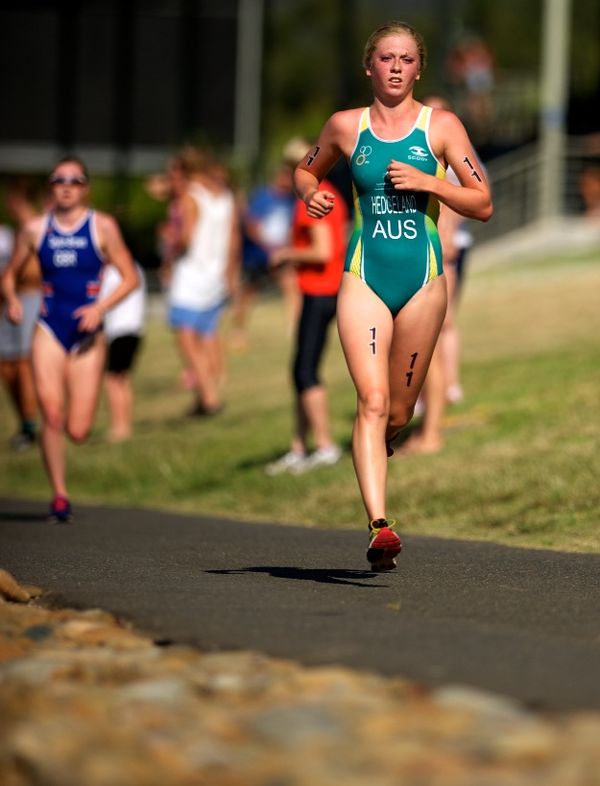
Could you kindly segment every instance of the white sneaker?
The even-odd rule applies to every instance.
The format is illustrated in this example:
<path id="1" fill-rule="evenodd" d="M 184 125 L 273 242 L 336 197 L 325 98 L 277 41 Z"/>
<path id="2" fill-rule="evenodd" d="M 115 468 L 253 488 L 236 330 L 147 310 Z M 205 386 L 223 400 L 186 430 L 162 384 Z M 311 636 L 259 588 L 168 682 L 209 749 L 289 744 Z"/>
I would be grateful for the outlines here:
<path id="1" fill-rule="evenodd" d="M 336 445 L 332 445 L 325 448 L 319 448 L 307 457 L 299 464 L 290 471 L 294 474 L 301 474 L 306 471 L 322 466 L 331 466 L 335 464 L 340 460 L 342 453 L 341 448 Z"/>
<path id="2" fill-rule="evenodd" d="M 425 412 L 426 406 L 425 402 L 422 396 L 419 396 L 415 404 L 413 415 L 414 418 L 418 418 L 423 416 Z"/>
<path id="3" fill-rule="evenodd" d="M 289 451 L 278 459 L 266 465 L 265 472 L 268 476 L 275 476 L 287 472 L 295 472 L 306 460 L 306 454 L 300 453 L 293 451 Z"/>
<path id="4" fill-rule="evenodd" d="M 464 398 L 464 394 L 462 388 L 459 384 L 453 384 L 448 387 L 446 393 L 446 397 L 448 402 L 452 404 L 457 404 L 463 402 Z"/>

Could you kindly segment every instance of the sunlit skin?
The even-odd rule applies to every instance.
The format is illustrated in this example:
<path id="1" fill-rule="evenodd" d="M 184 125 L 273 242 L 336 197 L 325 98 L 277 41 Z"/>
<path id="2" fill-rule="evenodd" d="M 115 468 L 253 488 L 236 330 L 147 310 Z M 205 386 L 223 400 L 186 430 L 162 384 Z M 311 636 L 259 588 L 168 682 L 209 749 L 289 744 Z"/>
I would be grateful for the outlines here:
<path id="1" fill-rule="evenodd" d="M 138 283 L 137 273 L 116 221 L 106 213 L 96 212 L 95 229 L 100 252 L 121 273 L 121 283 L 107 297 L 76 309 L 72 315 L 78 319 L 78 330 L 92 335 L 83 348 L 68 352 L 50 332 L 37 324 L 32 343 L 32 360 L 36 390 L 42 414 L 41 448 L 45 466 L 54 495 L 67 497 L 65 434 L 75 442 L 82 442 L 89 433 L 94 419 L 104 367 L 105 344 L 101 327 L 104 313 L 133 290 Z M 58 226 L 67 232 L 75 229 L 84 220 L 88 207 L 89 185 L 84 171 L 77 161 L 65 161 L 57 165 L 50 175 L 51 211 Z M 22 320 L 22 307 L 15 288 L 18 272 L 31 253 L 37 254 L 46 226 L 46 216 L 39 216 L 27 222 L 17 238 L 13 252 L 2 279 L 2 288 L 7 304 L 7 316 L 15 322 Z"/>
<path id="2" fill-rule="evenodd" d="M 338 300 L 338 327 L 349 370 L 357 391 L 358 404 L 353 436 L 353 459 L 363 502 L 370 521 L 386 517 L 387 443 L 394 438 L 411 417 L 445 316 L 447 301 L 445 278 L 442 274 L 420 289 L 395 317 L 361 278 L 345 272 Z M 486 221 L 492 216 L 492 205 L 488 184 L 463 125 L 453 112 L 435 108 L 430 121 L 428 139 L 432 151 L 442 166 L 452 166 L 461 185 L 453 184 L 401 162 L 389 160 L 387 177 L 396 190 L 428 192 L 460 215 Z M 403 26 L 393 23 L 369 40 L 365 72 L 371 83 L 373 101 L 369 108 L 371 129 L 381 140 L 399 140 L 411 132 L 423 105 L 413 97 L 413 90 L 421 75 L 422 65 L 419 43 L 416 36 Z M 334 113 L 326 122 L 316 144 L 295 171 L 295 188 L 311 216 L 320 219 L 335 207 L 333 195 L 320 187 L 320 182 L 341 155 L 349 161 L 355 148 L 362 107 Z M 404 383 L 406 357 L 416 352 L 421 361 L 409 387 Z M 367 330 L 376 328 L 378 341 L 377 355 L 371 351 Z"/>
<path id="3" fill-rule="evenodd" d="M 96 212 L 99 243 L 102 251 L 118 269 L 123 279 L 119 287 L 105 299 L 80 308 L 74 314 L 80 318 L 79 326 L 82 331 L 93 332 L 100 326 L 104 312 L 119 301 L 135 288 L 138 280 L 129 252 L 125 246 L 118 226 L 113 218 L 107 214 Z M 67 230 L 78 225 L 88 209 L 89 186 L 85 174 L 77 162 L 63 162 L 53 170 L 50 179 L 52 210 L 59 225 Z M 35 253 L 41 239 L 45 220 L 43 216 L 30 220 L 17 238 L 14 251 L 3 279 L 3 286 L 7 304 L 8 318 L 15 322 L 20 322 L 22 315 L 21 304 L 14 289 L 15 275 L 29 253 Z M 80 184 L 72 182 L 53 184 L 51 181 L 61 179 L 69 181 L 80 180 Z"/>
<path id="4" fill-rule="evenodd" d="M 492 210 L 489 186 L 462 123 L 452 112 L 435 109 L 430 126 L 430 143 L 435 154 L 442 164 L 452 166 L 460 182 L 458 186 L 424 173 L 408 164 L 390 161 L 387 174 L 397 190 L 428 191 L 461 215 L 485 221 L 491 217 Z M 391 35 L 380 40 L 374 52 L 365 74 L 371 79 L 374 99 L 371 108 L 371 121 L 374 132 L 383 139 L 398 139 L 410 131 L 423 105 L 413 97 L 414 84 L 420 77 L 420 61 L 416 44 L 410 35 Z M 296 170 L 295 183 L 297 191 L 306 204 L 309 214 L 318 219 L 333 209 L 333 195 L 318 188 L 319 183 L 340 156 L 350 158 L 356 139 L 356 130 L 361 109 L 353 109 L 335 113 L 326 123 L 317 143 L 319 154 L 308 164 L 312 151 Z M 475 177 L 465 158 L 474 165 Z"/>
<path id="5" fill-rule="evenodd" d="M 382 39 L 379 43 L 372 58 L 370 67 L 366 72 L 371 78 L 373 91 L 383 105 L 392 108 L 397 104 L 398 100 L 412 90 L 415 81 L 420 78 L 420 59 L 416 45 L 411 36 L 391 36 Z"/>
<path id="6" fill-rule="evenodd" d="M 51 183 L 54 212 L 59 216 L 78 209 L 85 210 L 89 193 L 89 186 L 87 179 L 79 166 L 73 162 L 65 162 L 57 167 L 52 176 Z M 58 182 L 53 183 L 54 180 L 59 181 L 65 179 L 65 183 Z"/>

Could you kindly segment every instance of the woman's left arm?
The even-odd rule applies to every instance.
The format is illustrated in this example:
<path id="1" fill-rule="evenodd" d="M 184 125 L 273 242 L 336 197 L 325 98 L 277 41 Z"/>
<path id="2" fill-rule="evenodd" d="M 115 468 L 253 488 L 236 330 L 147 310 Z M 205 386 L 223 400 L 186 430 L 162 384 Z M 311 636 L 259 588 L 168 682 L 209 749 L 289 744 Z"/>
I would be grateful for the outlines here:
<path id="1" fill-rule="evenodd" d="M 108 214 L 98 214 L 100 235 L 107 258 L 118 270 L 122 278 L 120 285 L 107 298 L 102 301 L 101 306 L 104 311 L 118 303 L 138 286 L 139 282 L 138 276 L 132 256 L 125 243 L 116 220 Z"/>
<path id="2" fill-rule="evenodd" d="M 309 265 L 321 268 L 330 262 L 333 251 L 333 240 L 330 225 L 326 219 L 318 223 L 314 221 L 306 225 L 309 243 L 304 247 L 290 246 L 277 249 L 269 256 L 269 267 L 275 268 L 287 262 L 296 265 Z"/>
<path id="3" fill-rule="evenodd" d="M 451 209 L 466 217 L 486 221 L 491 218 L 493 210 L 490 187 L 484 169 L 461 121 L 452 112 L 440 112 L 439 133 L 443 141 L 443 155 L 448 165 L 452 168 L 460 183 L 460 187 L 445 180 L 441 181 L 444 188 L 438 198 Z M 435 124 L 432 134 L 434 140 L 437 129 Z"/>
<path id="4" fill-rule="evenodd" d="M 104 313 L 123 299 L 139 285 L 139 278 L 131 255 L 124 241 L 117 223 L 112 216 L 102 213 L 96 214 L 98 236 L 101 248 L 106 257 L 108 262 L 112 263 L 121 275 L 121 280 L 118 286 L 108 295 L 100 301 L 76 309 L 73 315 L 79 318 L 79 330 L 93 332 L 101 325 Z"/>
<path id="5" fill-rule="evenodd" d="M 431 146 L 439 159 L 444 160 L 455 172 L 460 184 L 456 185 L 444 179 L 424 173 L 410 165 L 392 161 L 388 169 L 389 178 L 397 190 L 413 190 L 429 192 L 451 209 L 465 217 L 485 221 L 491 218 L 493 211 L 490 188 L 483 168 L 462 123 L 453 113 L 442 110 L 434 110 L 431 120 L 430 131 Z"/>

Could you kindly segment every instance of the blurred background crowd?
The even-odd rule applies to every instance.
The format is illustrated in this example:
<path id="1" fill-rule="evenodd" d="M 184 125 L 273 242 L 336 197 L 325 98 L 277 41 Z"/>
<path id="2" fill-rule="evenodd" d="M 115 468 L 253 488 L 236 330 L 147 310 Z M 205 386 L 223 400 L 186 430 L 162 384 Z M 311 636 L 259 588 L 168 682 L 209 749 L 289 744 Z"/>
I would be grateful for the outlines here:
<path id="1" fill-rule="evenodd" d="M 239 187 L 246 189 L 269 178 L 288 139 L 300 135 L 313 139 L 326 116 L 339 108 L 365 104 L 370 88 L 360 66 L 362 47 L 371 29 L 390 18 L 405 19 L 422 33 L 428 45 L 429 64 L 420 83 L 422 92 L 444 94 L 465 124 L 493 181 L 507 191 L 507 205 L 526 192 L 529 208 L 503 212 L 497 189 L 495 222 L 479 231 L 492 235 L 534 218 L 539 207 L 539 146 L 550 124 L 565 135 L 560 151 L 565 169 L 561 212 L 579 213 L 585 206 L 578 184 L 582 169 L 599 159 L 600 54 L 598 45 L 600 10 L 595 0 L 538 0 L 524 5 L 515 0 L 498 5 L 476 0 L 425 0 L 418 5 L 398 0 L 157 0 L 8 0 L 0 13 L 1 104 L 4 110 L 0 133 L 0 175 L 3 183 L 11 175 L 43 176 L 64 152 L 81 155 L 94 177 L 94 204 L 117 214 L 135 256 L 144 268 L 157 269 L 160 263 L 154 236 L 164 205 L 151 199 L 144 186 L 147 176 L 162 171 L 170 154 L 185 143 L 210 145 L 226 158 Z M 551 21 L 567 21 L 560 33 L 553 32 Z M 545 96 L 550 80 L 552 98 Z"/>
<path id="2" fill-rule="evenodd" d="M 4 110 L 0 133 L 0 266 L 8 260 L 15 230 L 34 212 L 45 208 L 47 172 L 62 155 L 80 155 L 92 173 L 92 204 L 115 215 L 151 295 L 169 298 L 181 199 L 195 181 L 207 184 L 213 197 L 226 194 L 234 206 L 233 224 L 240 231 L 235 261 L 223 272 L 231 317 L 226 349 L 218 332 L 210 346 L 194 347 L 178 336 L 183 362 L 183 383 L 193 391 L 199 384 L 198 362 L 214 381 L 192 401 L 191 415 L 218 412 L 225 350 L 240 351 L 247 347 L 250 311 L 263 291 L 282 295 L 291 334 L 299 307 L 293 268 L 271 264 L 273 251 L 289 243 L 294 203 L 291 172 L 325 119 L 335 109 L 368 103 L 369 87 L 360 67 L 362 44 L 373 27 L 391 18 L 404 19 L 424 33 L 430 60 L 421 83 L 422 96 L 441 95 L 462 119 L 488 171 L 494 191 L 495 215 L 492 224 L 474 228 L 468 244 L 482 245 L 523 230 L 547 232 L 549 222 L 572 216 L 600 224 L 600 8 L 595 0 L 487 3 L 482 0 L 423 0 L 418 4 L 394 0 L 8 0 L 0 13 L 0 101 Z M 17 450 L 29 444 L 35 418 L 35 398 L 26 379 L 15 394 L 18 359 L 8 356 L 1 363 L 4 384 L 14 398 L 21 424 L 11 443 Z M 343 163 L 330 176 L 352 210 L 348 176 Z M 113 423 L 113 438 L 127 438 L 131 427 L 124 421 Z M 22 283 L 22 292 L 34 292 L 39 283 L 31 271 Z M 127 402 L 128 391 L 112 391 Z M 141 316 L 136 333 L 144 332 Z"/>

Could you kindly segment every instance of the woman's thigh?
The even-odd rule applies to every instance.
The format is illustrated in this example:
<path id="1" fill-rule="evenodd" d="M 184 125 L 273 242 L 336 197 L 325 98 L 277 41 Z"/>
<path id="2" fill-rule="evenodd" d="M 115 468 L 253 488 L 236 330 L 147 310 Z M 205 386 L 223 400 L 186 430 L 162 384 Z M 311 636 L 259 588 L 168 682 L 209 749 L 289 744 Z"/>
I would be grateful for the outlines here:
<path id="1" fill-rule="evenodd" d="M 63 410 L 65 398 L 65 379 L 67 359 L 67 353 L 61 344 L 43 327 L 39 325 L 35 329 L 32 341 L 32 365 L 36 392 L 44 417 L 55 416 Z"/>
<path id="2" fill-rule="evenodd" d="M 400 403 L 408 408 L 413 407 L 423 384 L 446 313 L 447 299 L 445 276 L 439 276 L 416 293 L 395 317 L 389 363 L 391 405 Z"/>
<path id="3" fill-rule="evenodd" d="M 364 398 L 370 391 L 381 390 L 388 397 L 389 385 L 388 373 L 389 367 L 389 355 L 393 330 L 393 322 L 391 312 L 379 297 L 359 277 L 347 272 L 344 273 L 337 304 L 337 320 L 340 339 L 350 374 L 357 390 L 359 397 Z"/>
<path id="4" fill-rule="evenodd" d="M 100 391 L 106 356 L 106 347 L 104 335 L 100 333 L 95 336 L 93 341 L 85 350 L 68 354 L 66 369 L 66 381 L 69 400 L 68 407 L 68 421 L 69 429 L 79 431 L 90 427 L 93 420 Z"/>

